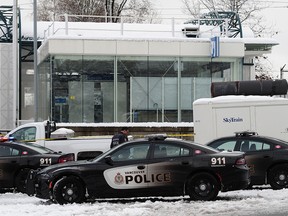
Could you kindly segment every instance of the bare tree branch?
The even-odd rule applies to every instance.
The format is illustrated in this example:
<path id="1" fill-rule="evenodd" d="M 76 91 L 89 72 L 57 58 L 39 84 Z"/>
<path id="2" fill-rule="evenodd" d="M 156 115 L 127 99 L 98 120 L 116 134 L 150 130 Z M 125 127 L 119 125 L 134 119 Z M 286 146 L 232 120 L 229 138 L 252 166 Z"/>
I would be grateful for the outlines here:
<path id="1" fill-rule="evenodd" d="M 255 20 L 258 20 L 259 25 L 261 25 L 260 21 L 263 21 L 262 16 L 263 17 L 259 12 L 264 9 L 268 7 L 269 7 L 270 3 L 268 2 L 260 2 L 256 0 L 182 0 L 183 4 L 183 9 L 186 14 L 191 15 L 195 18 L 195 9 L 196 5 L 201 5 L 201 7 L 198 11 L 198 14 L 212 11 L 231 11 L 236 13 L 239 14 L 240 20 L 242 24 L 242 25 L 246 25 L 251 26 L 251 21 L 253 18 L 253 26 L 255 26 Z M 254 28 L 253 30 L 255 34 L 255 35 L 259 35 L 262 30 L 260 27 L 261 31 L 257 32 L 258 28 Z"/>
<path id="2" fill-rule="evenodd" d="M 93 0 L 40 0 L 38 4 L 38 19 L 47 21 L 55 18 L 59 20 L 63 20 L 63 18 L 57 18 L 60 15 L 66 14 L 77 15 L 86 15 L 103 16 L 110 17 L 110 19 L 106 19 L 106 21 L 115 22 L 119 22 L 119 17 L 124 14 L 127 16 L 137 15 L 141 14 L 141 15 L 149 17 L 149 21 L 152 17 L 156 17 L 157 15 L 156 11 L 153 9 L 152 5 L 151 0 Z M 102 22 L 105 20 L 98 18 L 79 17 L 77 18 L 70 18 L 70 21 L 85 21 Z M 137 17 L 137 22 L 140 22 L 139 17 Z M 142 17 L 142 22 L 146 21 L 144 16 L 144 20 Z M 132 20 L 129 21 L 132 22 Z"/>
<path id="3" fill-rule="evenodd" d="M 204 12 L 225 11 L 229 12 L 230 11 L 235 12 L 239 15 L 242 26 L 249 26 L 252 31 L 256 37 L 271 36 L 276 33 L 271 26 L 267 26 L 264 21 L 265 21 L 264 17 L 260 14 L 261 10 L 265 9 L 269 7 L 269 2 L 253 0 L 182 0 L 184 8 L 185 13 L 191 15 L 195 18 L 195 8 L 198 3 L 202 7 L 198 10 L 199 14 Z M 255 63 L 256 79 L 264 79 L 271 78 L 268 72 L 272 70 L 271 64 L 265 56 L 255 56 Z"/>

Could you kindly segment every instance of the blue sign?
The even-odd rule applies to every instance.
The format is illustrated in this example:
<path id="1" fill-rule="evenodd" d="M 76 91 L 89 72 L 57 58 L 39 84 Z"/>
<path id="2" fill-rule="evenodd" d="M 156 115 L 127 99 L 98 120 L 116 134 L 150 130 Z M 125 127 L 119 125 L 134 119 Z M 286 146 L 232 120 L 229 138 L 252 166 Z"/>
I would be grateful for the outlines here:
<path id="1" fill-rule="evenodd" d="M 212 37 L 211 40 L 211 56 L 212 58 L 219 57 L 220 55 L 220 40 L 218 36 L 214 36 L 216 37 Z"/>
<path id="2" fill-rule="evenodd" d="M 55 97 L 54 101 L 55 103 L 55 105 L 63 105 L 67 104 L 67 98 L 65 97 Z"/>

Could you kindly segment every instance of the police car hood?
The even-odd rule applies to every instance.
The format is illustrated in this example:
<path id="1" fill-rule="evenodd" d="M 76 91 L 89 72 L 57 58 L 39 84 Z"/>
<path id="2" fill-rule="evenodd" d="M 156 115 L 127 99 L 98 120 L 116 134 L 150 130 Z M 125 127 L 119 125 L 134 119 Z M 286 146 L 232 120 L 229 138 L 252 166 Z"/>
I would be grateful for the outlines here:
<path id="1" fill-rule="evenodd" d="M 71 161 L 63 163 L 55 164 L 45 168 L 39 171 L 38 174 L 45 173 L 53 172 L 55 170 L 61 169 L 69 167 L 69 168 L 73 169 L 73 167 L 77 167 L 82 165 L 85 164 L 91 163 L 93 162 L 86 160 L 82 160 L 84 161 Z"/>

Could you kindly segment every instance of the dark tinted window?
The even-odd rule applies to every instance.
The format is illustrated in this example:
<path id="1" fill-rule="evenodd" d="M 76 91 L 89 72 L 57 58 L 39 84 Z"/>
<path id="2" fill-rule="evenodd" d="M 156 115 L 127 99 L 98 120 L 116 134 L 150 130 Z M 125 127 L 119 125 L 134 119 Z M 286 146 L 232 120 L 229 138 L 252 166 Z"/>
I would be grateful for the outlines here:
<path id="1" fill-rule="evenodd" d="M 21 152 L 17 149 L 7 146 L 0 146 L 0 157 L 11 156 L 18 156 L 20 153 Z"/>
<path id="2" fill-rule="evenodd" d="M 217 141 L 210 145 L 208 145 L 220 151 L 224 151 L 224 150 L 228 151 L 232 151 L 236 150 L 236 145 L 237 141 L 235 140 L 228 140 L 224 141 Z"/>
<path id="3" fill-rule="evenodd" d="M 217 141 L 210 145 L 210 146 L 219 150 L 222 151 L 226 150 L 227 151 L 240 151 L 245 152 L 256 151 L 269 150 L 271 149 L 271 145 L 268 143 L 260 141 L 250 140 L 244 139 L 246 140 L 236 139 L 238 140 L 233 140 Z"/>
<path id="4" fill-rule="evenodd" d="M 130 145 L 126 145 L 121 148 L 118 149 L 111 154 L 111 157 L 113 161 L 118 161 L 135 160 L 142 160 L 147 158 L 148 153 L 150 145 L 149 143 L 145 143 L 141 144 L 139 143 L 135 143 L 137 144 Z"/>
<path id="5" fill-rule="evenodd" d="M 244 140 L 246 141 L 242 141 L 241 146 L 241 151 L 245 152 L 256 151 L 269 150 L 271 149 L 271 145 L 265 142 L 252 140 Z"/>
<path id="6" fill-rule="evenodd" d="M 155 143 L 154 154 L 154 158 L 158 158 L 173 157 L 189 156 L 190 154 L 190 149 L 186 147 L 179 145 L 167 143 L 160 144 L 162 143 L 157 143 L 156 145 Z"/>

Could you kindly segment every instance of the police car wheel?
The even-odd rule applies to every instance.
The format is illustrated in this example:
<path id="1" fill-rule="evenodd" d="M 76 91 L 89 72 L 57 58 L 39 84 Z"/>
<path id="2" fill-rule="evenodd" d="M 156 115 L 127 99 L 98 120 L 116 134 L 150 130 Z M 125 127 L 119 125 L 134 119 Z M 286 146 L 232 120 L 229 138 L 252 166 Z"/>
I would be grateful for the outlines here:
<path id="1" fill-rule="evenodd" d="M 85 189 L 82 182 L 81 183 L 80 179 L 74 176 L 69 176 L 71 177 L 64 177 L 57 181 L 53 188 L 53 198 L 57 203 L 61 204 L 76 203 L 80 203 L 84 201 L 85 197 Z"/>
<path id="2" fill-rule="evenodd" d="M 288 164 L 282 164 L 274 167 L 269 171 L 268 175 L 268 179 L 270 186 L 271 184 L 272 189 L 276 190 L 286 188 L 288 187 Z"/>
<path id="3" fill-rule="evenodd" d="M 30 169 L 28 168 L 24 168 L 20 170 L 17 175 L 15 179 L 15 183 L 16 191 L 23 193 L 26 193 L 26 183 L 28 175 L 28 174 L 30 171 Z"/>
<path id="4" fill-rule="evenodd" d="M 208 173 L 199 173 L 194 175 L 188 180 L 187 187 L 187 192 L 191 199 L 194 200 L 204 200 L 202 201 L 214 200 L 217 196 L 219 192 L 219 184 L 216 178 L 212 175 Z"/>

